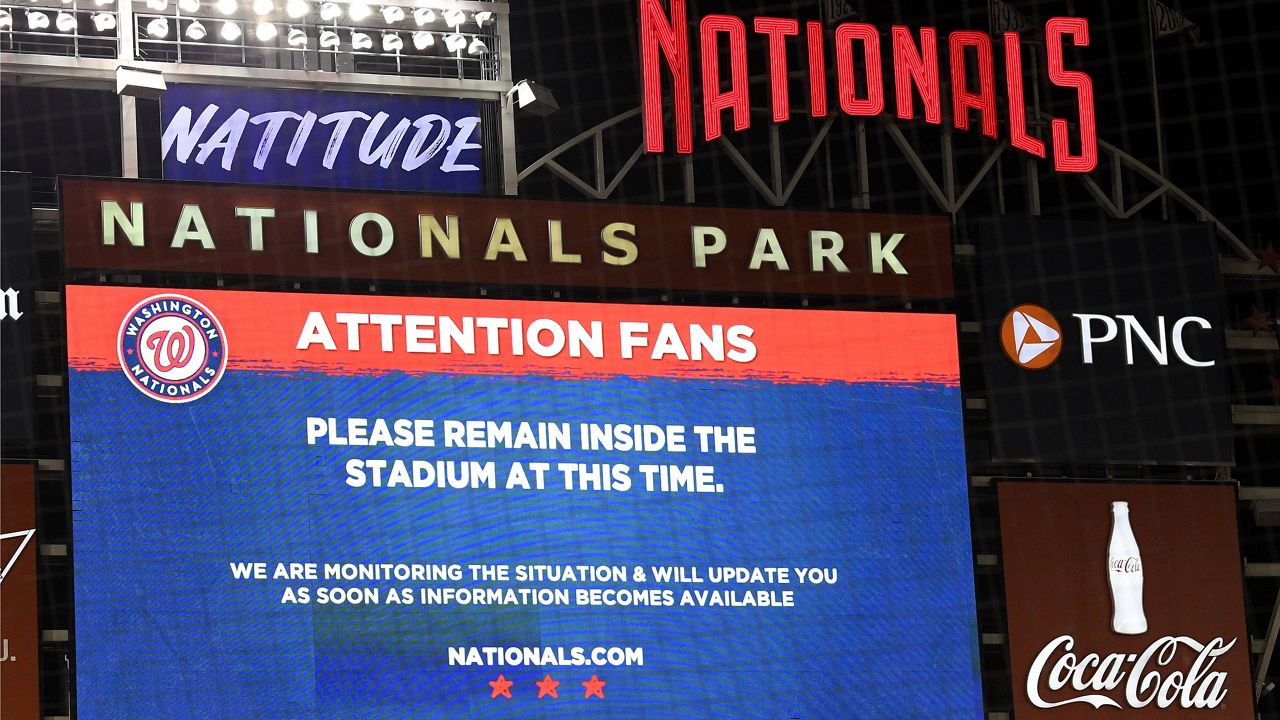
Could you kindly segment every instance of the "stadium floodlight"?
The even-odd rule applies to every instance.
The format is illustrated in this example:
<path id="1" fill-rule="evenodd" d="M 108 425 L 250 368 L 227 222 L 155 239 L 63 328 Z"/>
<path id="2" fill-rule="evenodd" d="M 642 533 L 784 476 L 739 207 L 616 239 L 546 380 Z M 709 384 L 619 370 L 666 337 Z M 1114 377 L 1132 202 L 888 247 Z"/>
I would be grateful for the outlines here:
<path id="1" fill-rule="evenodd" d="M 270 0 L 253 0 L 252 9 L 255 15 L 262 16 L 269 16 L 274 10 L 274 3 Z"/>
<path id="2" fill-rule="evenodd" d="M 483 28 L 486 24 L 492 20 L 493 15 L 493 11 L 480 11 L 475 13 L 474 19 L 478 27 Z"/>
<path id="3" fill-rule="evenodd" d="M 308 45 L 308 39 L 306 33 L 300 29 L 295 27 L 289 29 L 287 36 L 287 42 L 291 47 L 304 48 Z"/>
<path id="4" fill-rule="evenodd" d="M 95 5 L 99 7 L 103 7 L 114 4 L 114 0 L 94 0 Z"/>
<path id="5" fill-rule="evenodd" d="M 404 48 L 403 38 L 397 33 L 384 33 L 381 38 L 383 52 L 389 52 L 398 53 Z"/>
<path id="6" fill-rule="evenodd" d="M 320 12 L 320 16 L 323 21 L 330 22 L 335 21 L 341 14 L 341 7 L 334 2 L 326 2 L 321 7 Z"/>
<path id="7" fill-rule="evenodd" d="M 434 37 L 432 33 L 428 31 L 423 31 L 419 30 L 414 32 L 412 38 L 413 46 L 418 50 L 424 50 L 434 44 Z"/>
<path id="8" fill-rule="evenodd" d="M 236 0 L 217 0 L 216 7 L 217 10 L 224 15 L 232 15 L 236 13 L 238 9 L 238 5 Z"/>
<path id="9" fill-rule="evenodd" d="M 435 22 L 436 17 L 434 9 L 430 8 L 419 8 L 414 10 L 413 15 L 416 25 L 420 27 Z"/>
<path id="10" fill-rule="evenodd" d="M 551 90 L 526 79 L 518 82 L 507 93 L 518 108 L 535 115 L 544 116 L 554 113 L 560 108 Z"/>
<path id="11" fill-rule="evenodd" d="M 455 33 L 444 36 L 444 40 L 446 48 L 450 53 L 460 51 L 467 46 L 467 41 L 464 36 Z"/>
<path id="12" fill-rule="evenodd" d="M 319 39 L 320 48 L 331 48 L 335 49 L 339 47 L 340 43 L 340 39 L 337 33 L 331 30 L 325 30 L 321 32 Z"/>
<path id="13" fill-rule="evenodd" d="M 103 33 L 116 30 L 117 25 L 116 17 L 113 13 L 105 12 L 99 12 L 92 15 L 92 21 L 97 32 Z"/>
<path id="14" fill-rule="evenodd" d="M 13 24 L 13 18 L 10 12 L 4 9 L 0 9 L 0 31 L 12 30 Z"/>
<path id="15" fill-rule="evenodd" d="M 32 30 L 40 30 L 47 29 L 50 24 L 50 18 L 45 14 L 39 11 L 27 10 L 26 16 L 28 27 Z"/>
<path id="16" fill-rule="evenodd" d="M 255 35 L 259 42 L 268 42 L 274 39 L 277 35 L 278 31 L 274 23 L 266 22 L 257 22 L 255 29 Z"/>
<path id="17" fill-rule="evenodd" d="M 348 7 L 348 15 L 350 19 L 358 22 L 364 20 L 370 15 L 371 11 L 368 5 L 362 0 L 353 0 Z"/>
<path id="18" fill-rule="evenodd" d="M 235 42 L 241 37 L 242 33 L 240 26 L 236 23 L 227 21 L 223 23 L 220 30 L 220 37 L 227 42 Z"/>
<path id="19" fill-rule="evenodd" d="M 206 38 L 208 34 L 204 24 L 197 20 L 190 23 L 185 30 L 185 34 L 188 39 L 195 41 L 200 41 Z"/>
<path id="20" fill-rule="evenodd" d="M 300 19 L 306 16 L 310 11 L 310 4 L 305 0 L 288 0 L 286 4 L 286 12 L 290 18 L 296 19 Z"/>
<path id="21" fill-rule="evenodd" d="M 69 33 L 75 31 L 78 25 L 76 17 L 72 14 L 61 10 L 56 16 L 55 25 L 59 31 Z"/>
<path id="22" fill-rule="evenodd" d="M 467 49 L 469 54 L 473 56 L 478 56 L 488 52 L 488 46 L 478 37 L 473 37 Z"/>
<path id="23" fill-rule="evenodd" d="M 446 24 L 458 30 L 465 21 L 465 14 L 462 10 L 456 9 L 450 9 L 444 11 L 442 16 Z"/>
<path id="24" fill-rule="evenodd" d="M 196 14 L 200 12 L 201 6 L 200 0 L 178 0 L 178 6 L 181 11 L 188 14 Z"/>
<path id="25" fill-rule="evenodd" d="M 116 91 L 117 95 L 149 99 L 159 99 L 166 90 L 166 84 L 162 73 L 158 71 L 137 69 L 121 66 L 116 70 Z"/>
<path id="26" fill-rule="evenodd" d="M 154 18 L 147 23 L 146 27 L 146 31 L 149 36 L 154 38 L 161 39 L 166 38 L 169 33 L 169 24 L 167 19 L 163 18 Z"/>
<path id="27" fill-rule="evenodd" d="M 168 7 L 168 0 L 146 0 L 146 6 L 147 8 L 156 12 L 164 12 Z"/>
<path id="28" fill-rule="evenodd" d="M 384 20 L 387 24 L 393 24 L 402 21 L 405 17 L 404 10 L 398 6 L 390 5 L 383 8 L 382 13 Z"/>
<path id="29" fill-rule="evenodd" d="M 353 50 L 367 50 L 373 48 L 373 42 L 372 38 L 369 34 L 362 32 L 353 32 L 351 36 L 351 42 Z"/>

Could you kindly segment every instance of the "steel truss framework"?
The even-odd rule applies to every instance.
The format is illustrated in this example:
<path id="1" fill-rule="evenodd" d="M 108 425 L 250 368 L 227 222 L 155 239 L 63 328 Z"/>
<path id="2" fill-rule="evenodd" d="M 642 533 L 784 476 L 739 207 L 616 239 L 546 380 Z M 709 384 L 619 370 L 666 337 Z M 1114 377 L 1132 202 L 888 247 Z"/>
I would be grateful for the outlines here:
<path id="1" fill-rule="evenodd" d="M 1011 146 L 1007 140 L 983 143 L 985 158 L 967 183 L 958 179 L 953 129 L 941 125 L 941 181 L 900 129 L 898 119 L 886 113 L 872 118 L 852 120 L 856 155 L 851 172 L 856 174 L 857 192 L 852 209 L 873 210 L 868 155 L 868 124 L 874 124 L 915 174 L 924 190 L 940 210 L 955 217 L 985 180 L 997 183 L 1001 213 L 1005 209 L 998 162 Z M 1256 261 L 1255 253 L 1230 229 L 1193 198 L 1154 169 L 1115 146 L 1099 139 L 1100 164 L 1092 173 L 1075 175 L 1086 191 L 1111 218 L 1128 219 L 1159 200 L 1167 218 L 1170 204 L 1180 207 L 1196 220 L 1213 224 L 1220 239 L 1243 261 Z M 520 182 L 541 171 L 548 171 L 590 199 L 608 200 L 642 161 L 663 162 L 660 155 L 647 155 L 642 140 L 616 171 L 609 173 L 606 148 L 614 144 L 606 137 L 613 132 L 637 138 L 642 108 L 637 107 L 607 120 L 575 136 L 519 171 L 516 179 Z M 821 123 L 796 167 L 785 169 L 778 125 L 769 125 L 769 164 L 763 176 L 726 135 L 713 141 L 753 189 L 769 206 L 786 207 L 800 182 L 815 166 L 815 159 L 829 141 L 837 118 L 833 113 Z M 1027 165 L 1030 213 L 1039 216 L 1041 192 L 1035 165 L 1046 161 L 1018 152 L 1017 157 Z M 683 163 L 683 202 L 696 202 L 696 187 L 690 154 L 675 161 Z M 587 168 L 571 168 L 565 162 L 584 146 L 589 149 L 592 161 Z M 1142 193 L 1137 201 L 1128 201 L 1133 188 Z M 1051 118 L 1041 118 L 1046 126 Z"/>

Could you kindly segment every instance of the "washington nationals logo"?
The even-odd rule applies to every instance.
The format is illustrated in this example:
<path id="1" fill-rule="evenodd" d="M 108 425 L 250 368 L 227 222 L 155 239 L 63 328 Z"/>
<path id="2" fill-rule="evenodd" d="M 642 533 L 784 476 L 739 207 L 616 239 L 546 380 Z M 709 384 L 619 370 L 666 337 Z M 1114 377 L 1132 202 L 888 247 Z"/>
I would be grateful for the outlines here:
<path id="1" fill-rule="evenodd" d="M 176 294 L 162 294 L 145 299 L 133 307 L 125 317 L 120 328 L 117 345 L 121 366 L 136 388 L 152 398 L 169 403 L 186 403 L 204 395 L 218 383 L 226 369 L 226 339 L 222 328 L 216 317 L 202 304 L 188 297 Z"/>

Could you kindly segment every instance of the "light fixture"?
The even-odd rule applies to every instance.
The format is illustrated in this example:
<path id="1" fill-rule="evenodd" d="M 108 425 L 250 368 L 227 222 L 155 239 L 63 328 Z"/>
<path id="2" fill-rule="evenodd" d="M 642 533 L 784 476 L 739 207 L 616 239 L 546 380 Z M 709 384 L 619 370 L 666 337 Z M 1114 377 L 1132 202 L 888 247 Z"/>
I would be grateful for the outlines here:
<path id="1" fill-rule="evenodd" d="M 259 16 L 266 16 L 271 14 L 274 10 L 274 3 L 270 0 L 253 0 L 252 9 L 255 14 Z"/>
<path id="2" fill-rule="evenodd" d="M 74 15 L 65 11 L 61 11 L 56 15 L 55 25 L 58 30 L 62 32 L 73 32 L 77 27 L 77 21 Z"/>
<path id="3" fill-rule="evenodd" d="M 13 24 L 13 18 L 10 12 L 4 9 L 0 9 L 0 31 L 12 30 Z"/>
<path id="4" fill-rule="evenodd" d="M 400 6 L 390 5 L 383 8 L 382 13 L 385 23 L 392 24 L 402 21 L 405 17 L 404 11 Z"/>
<path id="5" fill-rule="evenodd" d="M 478 27 L 484 28 L 482 27 L 491 20 L 493 15 L 493 11 L 480 11 L 475 13 L 474 19 Z"/>
<path id="6" fill-rule="evenodd" d="M 95 0 L 95 5 L 99 7 L 104 7 L 113 4 L 115 0 Z"/>
<path id="7" fill-rule="evenodd" d="M 384 33 L 381 38 L 382 42 L 382 48 L 383 52 L 391 52 L 398 53 L 403 49 L 404 45 L 403 39 L 398 33 Z"/>
<path id="8" fill-rule="evenodd" d="M 449 52 L 457 52 L 463 49 L 467 44 L 466 38 L 457 33 L 444 36 L 444 40 L 446 48 Z"/>
<path id="9" fill-rule="evenodd" d="M 424 50 L 428 47 L 434 45 L 434 37 L 432 33 L 428 31 L 423 31 L 419 30 L 414 32 L 412 36 L 412 42 L 414 47 L 418 50 Z"/>
<path id="10" fill-rule="evenodd" d="M 306 34 L 303 30 L 295 27 L 289 29 L 287 36 L 287 43 L 292 47 L 301 48 L 305 48 L 308 42 Z"/>
<path id="11" fill-rule="evenodd" d="M 373 45 L 373 40 L 369 34 L 362 32 L 353 32 L 351 36 L 351 42 L 353 50 L 364 50 L 371 49 Z"/>
<path id="12" fill-rule="evenodd" d="M 146 6 L 151 10 L 158 12 L 164 12 L 168 7 L 168 0 L 146 0 Z"/>
<path id="13" fill-rule="evenodd" d="M 338 34 L 334 31 L 330 30 L 323 30 L 320 35 L 319 42 L 321 48 L 338 48 L 340 41 Z"/>
<path id="14" fill-rule="evenodd" d="M 28 27 L 32 30 L 42 30 L 48 28 L 50 24 L 50 19 L 46 14 L 37 11 L 27 10 L 26 16 Z"/>
<path id="15" fill-rule="evenodd" d="M 512 99 L 517 107 L 534 115 L 545 116 L 555 112 L 559 109 L 559 105 L 551 91 L 540 85 L 528 80 L 520 80 L 507 92 L 508 98 Z"/>
<path id="16" fill-rule="evenodd" d="M 277 36 L 278 31 L 275 25 L 269 22 L 257 22 L 255 29 L 255 35 L 258 41 L 263 42 L 269 42 Z"/>
<path id="17" fill-rule="evenodd" d="M 188 14 L 196 14 L 200 12 L 201 6 L 200 0 L 178 0 L 178 6 L 181 11 Z"/>
<path id="18" fill-rule="evenodd" d="M 219 33 L 222 39 L 228 42 L 235 42 L 241 37 L 242 33 L 240 26 L 236 23 L 227 21 L 223 23 Z"/>
<path id="19" fill-rule="evenodd" d="M 236 0 L 217 0 L 216 5 L 216 9 L 221 13 L 225 15 L 231 15 L 236 13 L 238 9 L 238 5 Z"/>
<path id="20" fill-rule="evenodd" d="M 355 21 L 361 21 L 368 17 L 371 12 L 369 6 L 362 0 L 353 0 L 348 7 L 348 16 Z"/>
<path id="21" fill-rule="evenodd" d="M 467 49 L 469 54 L 473 56 L 478 56 L 488 52 L 488 46 L 478 37 L 473 37 Z"/>
<path id="22" fill-rule="evenodd" d="M 320 16 L 323 21 L 334 21 L 341 15 L 341 9 L 335 2 L 326 2 L 321 7 L 320 12 Z"/>
<path id="23" fill-rule="evenodd" d="M 113 31 L 117 26 L 116 16 L 113 13 L 102 12 L 93 14 L 92 19 L 96 32 L 104 32 Z"/>
<path id="24" fill-rule="evenodd" d="M 199 20 L 188 23 L 185 33 L 186 37 L 194 41 L 201 41 L 207 37 L 207 30 L 203 24 Z"/>
<path id="25" fill-rule="evenodd" d="M 413 14 L 415 22 L 419 27 L 435 22 L 436 17 L 434 8 L 419 8 L 413 11 Z"/>
<path id="26" fill-rule="evenodd" d="M 310 11 L 310 4 L 304 0 L 288 0 L 286 4 L 286 12 L 290 18 L 299 19 L 305 17 Z"/>
<path id="27" fill-rule="evenodd" d="M 160 99 L 167 88 L 163 74 L 159 71 L 138 69 L 124 66 L 118 66 L 116 72 L 116 89 L 117 95 L 148 99 Z"/>
<path id="28" fill-rule="evenodd" d="M 167 19 L 163 18 L 154 18 L 147 23 L 146 27 L 146 31 L 148 35 L 154 38 L 164 38 L 168 36 L 169 32 L 169 24 Z"/>
<path id="29" fill-rule="evenodd" d="M 446 24 L 457 29 L 465 22 L 465 14 L 462 10 L 456 9 L 443 10 L 443 18 Z"/>

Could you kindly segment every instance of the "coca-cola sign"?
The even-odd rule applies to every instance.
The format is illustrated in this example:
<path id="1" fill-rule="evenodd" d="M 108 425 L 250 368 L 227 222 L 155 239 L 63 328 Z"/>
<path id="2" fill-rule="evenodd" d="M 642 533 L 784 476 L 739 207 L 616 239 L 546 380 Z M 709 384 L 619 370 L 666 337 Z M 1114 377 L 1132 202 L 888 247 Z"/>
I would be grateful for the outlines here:
<path id="1" fill-rule="evenodd" d="M 1227 672 L 1212 670 L 1216 661 L 1236 644 L 1236 640 L 1225 641 L 1220 636 L 1205 644 L 1186 636 L 1165 636 L 1156 640 L 1140 654 L 1111 653 L 1104 655 L 1094 652 L 1079 654 L 1073 651 L 1077 641 L 1070 635 L 1062 635 L 1050 642 L 1037 656 L 1027 676 L 1026 691 L 1031 703 L 1040 708 L 1052 708 L 1077 703 L 1085 703 L 1097 708 L 1142 708 L 1152 704 L 1162 709 L 1173 707 L 1192 708 L 1215 708 L 1221 705 L 1227 694 L 1225 687 Z M 1165 672 L 1184 647 L 1195 656 L 1190 670 Z M 1044 683 L 1056 693 L 1061 691 L 1064 699 L 1041 696 L 1040 688 Z"/>
<path id="2" fill-rule="evenodd" d="M 1010 481 L 999 484 L 1001 527 L 1011 660 L 1014 674 L 1014 714 L 1021 720 L 1036 718 L 1093 720 L 1104 710 L 1108 717 L 1225 720 L 1252 718 L 1254 712 L 1243 615 L 1243 586 L 1237 539 L 1234 490 L 1229 486 L 1186 486 Z M 1190 588 L 1209 588 L 1215 592 L 1188 592 Z"/>

